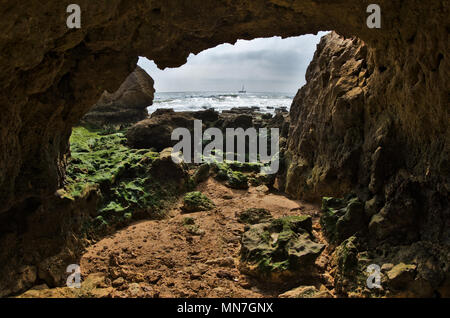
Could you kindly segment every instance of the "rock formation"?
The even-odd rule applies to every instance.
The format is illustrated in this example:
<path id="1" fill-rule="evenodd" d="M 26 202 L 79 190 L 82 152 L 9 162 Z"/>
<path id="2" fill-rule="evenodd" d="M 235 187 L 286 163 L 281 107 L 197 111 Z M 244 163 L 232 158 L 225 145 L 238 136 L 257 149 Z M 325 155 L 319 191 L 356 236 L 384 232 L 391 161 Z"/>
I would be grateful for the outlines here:
<path id="1" fill-rule="evenodd" d="M 419 290 L 418 284 L 422 286 L 421 292 L 414 294 L 428 297 L 447 284 L 450 271 L 450 261 L 447 256 L 450 236 L 449 180 L 446 162 L 448 158 L 448 125 L 442 124 L 443 134 L 428 142 L 425 134 L 418 136 L 404 127 L 405 103 L 397 109 L 392 105 L 413 90 L 421 90 L 417 84 L 412 88 L 408 85 L 410 78 L 397 79 L 392 70 L 374 66 L 368 46 L 358 38 L 344 38 L 334 32 L 322 38 L 307 72 L 307 84 L 299 90 L 290 110 L 291 124 L 286 154 L 287 168 L 280 180 L 281 187 L 292 197 L 315 201 L 328 196 L 344 197 L 354 192 L 359 198 L 342 199 L 323 198 L 322 224 L 330 242 L 340 245 L 346 239 L 359 242 L 355 248 L 354 266 L 342 265 L 342 279 L 337 278 L 338 291 L 345 293 L 362 283 L 357 281 L 352 285 L 348 283 L 348 278 L 362 271 L 357 266 L 359 259 L 357 255 L 382 243 L 385 257 L 377 261 L 382 264 L 391 262 L 392 257 L 398 262 L 404 260 L 392 246 L 413 244 L 410 249 L 418 251 L 414 263 L 421 267 L 404 286 L 401 290 Z M 336 251 L 337 263 L 347 254 L 338 252 L 348 250 L 348 240 Z M 416 246 L 422 246 L 434 245 L 422 256 Z M 416 98 L 421 98 L 430 93 L 424 89 Z M 419 76 L 407 72 L 403 75 Z M 421 139 L 413 143 L 413 137 Z M 433 269 L 428 268 L 427 262 L 432 265 Z"/>
<path id="2" fill-rule="evenodd" d="M 442 128 L 442 134 L 426 142 L 433 130 L 430 125 L 430 131 L 409 130 L 403 117 L 407 104 L 397 108 L 394 102 L 406 96 L 413 90 L 421 90 L 417 82 L 413 88 L 407 85 L 411 79 L 405 78 L 400 79 L 391 70 L 373 66 L 372 55 L 365 43 L 355 38 L 344 38 L 332 33 L 323 38 L 307 73 L 307 84 L 299 90 L 291 108 L 291 128 L 287 153 L 288 163 L 285 190 L 294 197 L 318 201 L 324 196 L 341 196 L 356 191 L 372 208 L 370 229 L 376 239 L 383 240 L 389 237 L 405 243 L 421 239 L 449 242 L 450 236 L 448 194 L 449 176 L 445 162 L 448 158 L 448 123 L 439 124 L 441 118 L 434 118 L 431 113 L 424 112 Z M 445 99 L 439 92 L 429 96 L 430 100 L 436 99 L 433 110 Z M 425 95 L 430 95 L 429 90 L 423 90 L 414 101 L 408 103 L 416 103 Z M 415 78 L 419 74 L 409 74 L 406 67 L 403 73 Z M 415 120 L 409 124 L 419 125 Z"/>
<path id="3" fill-rule="evenodd" d="M 449 181 L 449 63 L 448 30 L 449 2 L 444 0 L 378 1 L 382 11 L 382 29 L 371 29 L 366 26 L 368 2 L 357 0 L 318 1 L 314 0 L 259 0 L 242 2 L 193 0 L 186 3 L 174 0 L 129 3 L 119 0 L 79 1 L 82 11 L 82 29 L 71 30 L 66 27 L 66 2 L 52 0 L 44 2 L 13 2 L 1 6 L 0 65 L 0 103 L 2 110 L 0 121 L 0 239 L 26 241 L 32 228 L 23 226 L 35 218 L 47 224 L 49 231 L 40 235 L 51 237 L 51 231 L 64 232 L 69 226 L 63 210 L 56 215 L 47 213 L 40 218 L 39 214 L 64 182 L 71 130 L 105 91 L 114 92 L 135 68 L 138 56 L 145 56 L 162 68 L 182 66 L 189 55 L 223 43 L 232 43 L 239 39 L 276 36 L 294 36 L 326 30 L 334 30 L 348 39 L 335 39 L 333 44 L 324 40 L 308 73 L 309 84 L 300 92 L 292 111 L 292 126 L 288 152 L 289 164 L 286 189 L 293 196 L 312 199 L 325 195 L 340 195 L 350 190 L 358 190 L 373 214 L 369 227 L 375 240 L 395 240 L 401 243 L 425 240 L 450 244 Z M 14 252 L 23 256 L 23 264 L 32 266 L 36 260 L 52 257 L 49 249 L 30 251 L 23 249 Z M 34 270 L 22 269 L 17 273 L 33 278 Z M 306 105 L 316 111 L 307 112 Z"/>
<path id="4" fill-rule="evenodd" d="M 194 128 L 194 122 L 195 118 L 189 113 L 181 112 L 180 113 L 168 110 L 170 111 L 156 112 L 148 119 L 139 122 L 134 125 L 128 130 L 127 135 L 128 144 L 133 147 L 136 148 L 146 149 L 153 148 L 160 151 L 168 147 L 172 147 L 178 142 L 171 140 L 172 131 L 178 128 L 186 128 L 193 132 Z"/>
<path id="5" fill-rule="evenodd" d="M 105 91 L 100 99 L 82 119 L 81 122 L 84 124 L 88 124 L 99 127 L 125 127 L 143 120 L 148 117 L 147 107 L 153 104 L 154 93 L 155 91 L 153 87 L 154 81 L 143 69 L 138 66 L 134 72 L 129 75 L 125 81 L 116 92 L 112 93 Z"/>

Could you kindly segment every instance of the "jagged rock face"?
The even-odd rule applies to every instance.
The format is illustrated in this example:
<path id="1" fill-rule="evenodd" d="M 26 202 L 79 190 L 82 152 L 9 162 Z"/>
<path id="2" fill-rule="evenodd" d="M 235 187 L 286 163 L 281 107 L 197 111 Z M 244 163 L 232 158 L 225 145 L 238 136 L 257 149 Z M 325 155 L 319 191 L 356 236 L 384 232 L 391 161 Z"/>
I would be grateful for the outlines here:
<path id="1" fill-rule="evenodd" d="M 90 124 L 99 127 L 125 127 L 143 120 L 148 117 L 147 107 L 153 104 L 154 93 L 155 91 L 153 87 L 154 81 L 143 69 L 138 66 L 133 73 L 129 75 L 125 81 L 116 92 L 112 93 L 105 91 L 100 99 L 82 119 L 81 122 L 84 124 Z"/>
<path id="2" fill-rule="evenodd" d="M 306 72 L 307 84 L 301 88 L 295 98 L 291 110 L 291 131 L 289 135 L 289 149 L 290 165 L 287 173 L 286 192 L 296 197 L 309 200 L 319 199 L 325 195 L 331 195 L 338 196 L 346 194 L 351 191 L 357 178 L 358 170 L 353 168 L 358 167 L 364 135 L 364 90 L 367 85 L 367 78 L 369 74 L 367 67 L 367 46 L 358 39 L 344 39 L 335 33 L 331 33 L 323 38 L 318 46 L 314 58 Z"/>
<path id="3" fill-rule="evenodd" d="M 412 242 L 420 239 L 450 242 L 448 193 L 449 187 L 448 158 L 449 154 L 448 107 L 445 96 L 448 90 L 441 87 L 446 70 L 442 59 L 431 70 L 419 65 L 437 53 L 429 52 L 423 47 L 415 48 L 412 43 L 424 35 L 418 34 L 405 45 L 408 55 L 380 66 L 374 59 L 378 52 L 356 38 L 347 38 L 331 33 L 321 40 L 314 58 L 307 72 L 307 84 L 299 90 L 291 109 L 291 128 L 287 153 L 288 165 L 285 182 L 285 191 L 294 197 L 317 201 L 324 196 L 341 196 L 356 191 L 368 204 L 371 210 L 369 230 L 376 241 L 392 239 L 398 243 Z M 415 57 L 412 52 L 418 50 Z"/>

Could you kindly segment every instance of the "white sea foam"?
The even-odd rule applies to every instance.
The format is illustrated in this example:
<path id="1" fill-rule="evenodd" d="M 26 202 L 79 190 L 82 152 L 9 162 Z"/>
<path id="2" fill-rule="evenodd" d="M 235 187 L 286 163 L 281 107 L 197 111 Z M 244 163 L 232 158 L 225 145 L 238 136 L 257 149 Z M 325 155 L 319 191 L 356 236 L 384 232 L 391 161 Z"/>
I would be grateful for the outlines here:
<path id="1" fill-rule="evenodd" d="M 154 105 L 148 108 L 149 114 L 160 108 L 172 108 L 176 111 L 195 111 L 204 109 L 213 108 L 218 111 L 222 111 L 240 107 L 259 107 L 261 112 L 268 113 L 274 113 L 277 108 L 283 107 L 290 108 L 294 96 L 286 93 L 253 93 L 251 92 L 243 94 L 224 92 L 180 92 L 172 93 L 155 93 Z"/>

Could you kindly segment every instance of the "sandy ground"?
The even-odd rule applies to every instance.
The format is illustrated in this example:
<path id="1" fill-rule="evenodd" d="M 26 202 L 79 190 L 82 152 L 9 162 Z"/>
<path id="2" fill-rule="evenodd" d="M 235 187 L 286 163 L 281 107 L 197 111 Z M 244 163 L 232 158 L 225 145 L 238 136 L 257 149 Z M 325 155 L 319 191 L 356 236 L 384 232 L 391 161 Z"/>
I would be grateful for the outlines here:
<path id="1" fill-rule="evenodd" d="M 318 207 L 291 200 L 281 195 L 268 193 L 268 189 L 264 186 L 248 190 L 232 190 L 211 178 L 197 188 L 216 203 L 217 208 L 211 211 L 187 214 L 181 212 L 181 203 L 169 212 L 169 218 L 159 221 L 145 221 L 134 224 L 124 229 L 88 248 L 81 261 L 82 276 L 100 272 L 105 274 L 113 285 L 110 297 L 266 297 L 277 297 L 283 290 L 260 285 L 252 279 L 241 274 L 237 268 L 240 248 L 240 238 L 245 226 L 237 222 L 236 213 L 249 208 L 264 208 L 270 211 L 274 217 L 290 215 L 307 214 L 313 216 L 315 235 L 322 241 L 318 221 L 319 211 Z M 204 235 L 191 235 L 182 224 L 185 217 L 193 217 Z M 327 262 L 326 255 L 318 258 L 319 267 L 325 268 Z"/>

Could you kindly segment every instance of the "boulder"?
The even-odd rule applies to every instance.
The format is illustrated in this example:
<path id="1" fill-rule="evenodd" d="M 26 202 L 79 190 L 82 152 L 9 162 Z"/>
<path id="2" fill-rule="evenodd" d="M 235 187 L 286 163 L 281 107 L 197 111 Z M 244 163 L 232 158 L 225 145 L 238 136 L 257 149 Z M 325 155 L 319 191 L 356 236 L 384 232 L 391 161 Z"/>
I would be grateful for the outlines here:
<path id="1" fill-rule="evenodd" d="M 268 210 L 260 208 L 251 208 L 237 213 L 236 214 L 237 218 L 240 223 L 249 224 L 254 224 L 263 223 L 271 220 L 272 219 L 272 215 L 271 214 Z"/>
<path id="2" fill-rule="evenodd" d="M 228 172 L 226 185 L 231 188 L 234 189 L 239 189 L 244 190 L 249 188 L 248 179 L 248 177 L 244 174 L 238 171 L 229 170 Z"/>
<path id="3" fill-rule="evenodd" d="M 322 203 L 322 212 L 320 221 L 327 237 L 331 242 L 339 244 L 340 243 L 358 232 L 363 232 L 366 228 L 366 218 L 364 212 L 364 204 L 356 197 L 344 199 L 324 197 Z"/>
<path id="4" fill-rule="evenodd" d="M 192 178 L 192 179 L 194 182 L 194 183 L 198 184 L 205 181 L 209 178 L 210 174 L 210 165 L 206 163 L 201 165 L 200 165 L 195 172 Z"/>
<path id="5" fill-rule="evenodd" d="M 183 201 L 183 206 L 182 208 L 183 212 L 188 213 L 213 210 L 212 209 L 216 206 L 215 205 L 207 196 L 200 192 L 196 191 L 197 192 L 191 192 L 186 194 Z"/>
<path id="6" fill-rule="evenodd" d="M 151 118 L 138 122 L 129 129 L 127 133 L 127 141 L 130 147 L 141 149 L 148 149 L 153 148 L 160 151 L 168 147 L 172 147 L 179 142 L 177 141 L 172 141 L 171 138 L 173 131 L 178 128 L 186 128 L 193 132 L 195 118 L 188 113 L 184 112 L 172 112 L 171 110 L 153 113 Z"/>
<path id="7" fill-rule="evenodd" d="M 241 114 L 233 115 L 235 114 L 231 115 L 227 115 L 229 116 L 223 115 L 221 117 L 222 121 L 222 129 L 224 130 L 227 128 L 241 128 L 245 130 L 249 128 L 253 127 L 253 116 L 250 114 Z"/>
<path id="8" fill-rule="evenodd" d="M 153 162 L 150 171 L 151 175 L 157 180 L 174 181 L 179 184 L 181 189 L 187 181 L 188 177 L 187 167 L 182 160 L 182 158 L 178 157 L 177 160 L 173 160 L 173 154 L 172 156 L 173 148 L 165 148 Z"/>
<path id="9" fill-rule="evenodd" d="M 415 265 L 411 265 L 400 263 L 395 266 L 389 271 L 387 273 L 388 283 L 391 288 L 396 289 L 407 289 L 408 285 L 410 285 L 414 280 L 416 274 L 416 270 L 417 266 Z"/>
<path id="10" fill-rule="evenodd" d="M 311 218 L 308 216 L 291 216 L 273 220 L 267 223 L 262 223 L 249 226 L 242 236 L 240 253 L 241 257 L 240 270 L 244 273 L 253 276 L 275 283 L 288 282 L 290 278 L 309 277 L 313 276 L 315 260 L 321 253 L 325 247 L 323 244 L 316 243 L 310 233 L 311 227 Z"/>
<path id="11" fill-rule="evenodd" d="M 141 68 L 137 66 L 134 72 L 128 76 L 124 82 L 116 92 L 112 93 L 105 91 L 99 100 L 81 120 L 81 123 L 99 127 L 116 127 L 121 128 L 126 127 L 143 120 L 148 117 L 147 107 L 152 105 L 155 91 L 153 87 L 154 83 L 153 79 Z"/>

